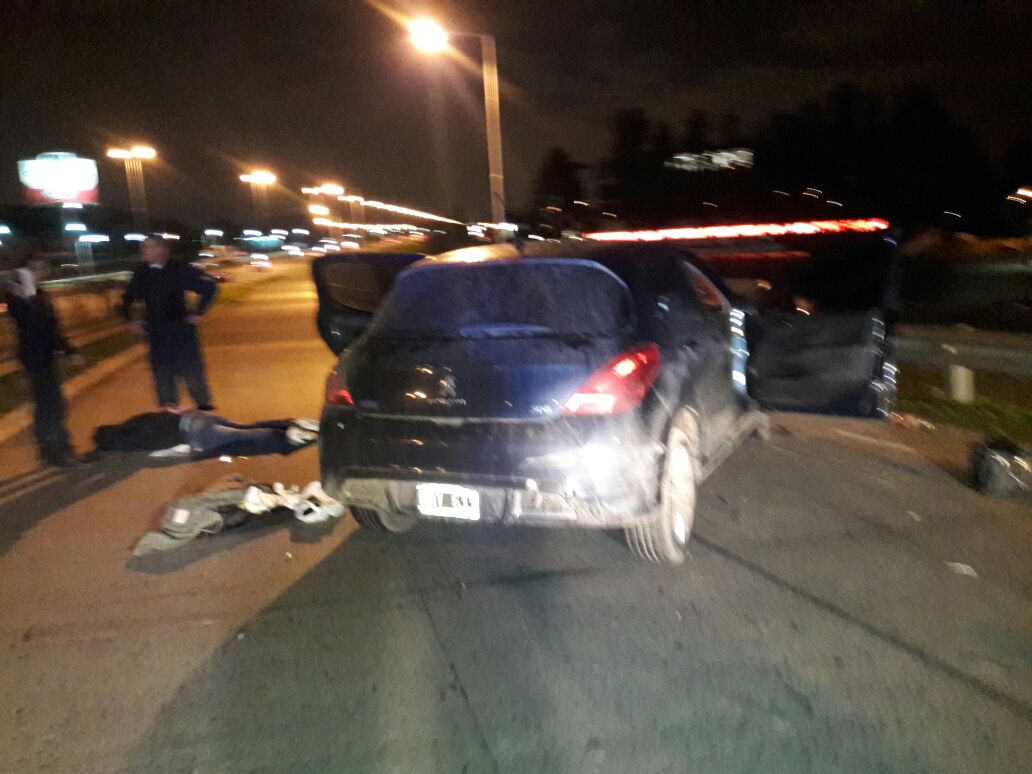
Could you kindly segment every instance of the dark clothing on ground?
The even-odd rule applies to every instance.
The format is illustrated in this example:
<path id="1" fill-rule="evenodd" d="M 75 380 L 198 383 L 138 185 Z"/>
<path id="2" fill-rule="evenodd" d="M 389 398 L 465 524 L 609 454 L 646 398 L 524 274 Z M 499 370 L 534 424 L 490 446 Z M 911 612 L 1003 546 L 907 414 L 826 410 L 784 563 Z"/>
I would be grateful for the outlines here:
<path id="1" fill-rule="evenodd" d="M 198 331 L 195 325 L 186 322 L 169 324 L 151 329 L 149 340 L 150 346 L 150 361 L 159 405 L 176 405 L 179 399 L 178 379 L 182 380 L 198 408 L 211 408 L 211 395 L 206 381 L 203 357 L 200 348 Z"/>
<path id="2" fill-rule="evenodd" d="M 94 442 L 98 449 L 116 451 L 155 451 L 183 444 L 189 444 L 196 455 L 207 456 L 218 454 L 250 455 L 271 454 L 287 454 L 300 447 L 287 440 L 286 430 L 294 424 L 291 420 L 275 420 L 246 424 L 236 423 L 222 417 L 204 412 L 187 412 L 180 414 L 169 412 L 152 412 L 135 416 L 118 425 L 101 426 L 95 431 Z"/>
<path id="3" fill-rule="evenodd" d="M 63 335 L 51 301 L 45 292 L 37 289 L 34 295 L 26 297 L 20 286 L 15 284 L 9 288 L 6 299 L 9 312 L 16 324 L 18 335 L 18 357 L 25 368 L 31 382 L 34 405 L 34 435 L 43 461 L 49 463 L 59 462 L 71 452 L 70 437 L 66 427 L 66 404 L 61 391 L 60 380 L 55 363 L 55 354 L 72 354 L 76 351 Z"/>
<path id="4" fill-rule="evenodd" d="M 142 301 L 145 305 L 145 323 L 150 345 L 150 359 L 158 401 L 162 405 L 177 404 L 179 396 L 178 381 L 184 382 L 192 398 L 200 408 L 210 408 L 211 398 L 206 379 L 196 326 L 187 321 L 191 315 L 204 315 L 215 298 L 217 287 L 212 278 L 189 264 L 171 261 L 160 267 L 145 264 L 137 267 L 123 295 L 121 313 L 129 320 L 133 304 Z M 194 309 L 189 309 L 185 296 L 186 291 L 194 292 L 201 298 Z"/>
<path id="5" fill-rule="evenodd" d="M 150 451 L 172 447 L 183 442 L 180 427 L 182 416 L 168 411 L 142 413 L 119 424 L 100 426 L 95 430 L 93 440 L 98 449 L 114 451 Z"/>

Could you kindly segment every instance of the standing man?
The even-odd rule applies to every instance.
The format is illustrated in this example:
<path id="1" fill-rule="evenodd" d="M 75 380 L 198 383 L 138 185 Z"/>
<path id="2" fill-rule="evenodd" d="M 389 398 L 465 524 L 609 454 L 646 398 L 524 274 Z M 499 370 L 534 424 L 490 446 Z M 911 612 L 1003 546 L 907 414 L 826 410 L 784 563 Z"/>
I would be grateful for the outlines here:
<path id="1" fill-rule="evenodd" d="M 132 331 L 138 335 L 147 334 L 150 347 L 150 360 L 159 404 L 164 407 L 178 407 L 179 397 L 178 379 L 182 379 L 199 410 L 213 410 L 198 338 L 197 325 L 215 298 L 217 289 L 213 279 L 188 263 L 170 260 L 169 249 L 163 239 L 152 237 L 142 242 L 140 254 L 143 264 L 136 269 L 123 296 L 122 313 Z M 146 306 L 143 320 L 133 318 L 132 309 L 138 301 Z M 185 297 L 186 290 L 200 297 L 191 309 Z"/>
<path id="2" fill-rule="evenodd" d="M 74 457 L 66 424 L 66 404 L 62 393 L 55 360 L 57 354 L 81 358 L 62 333 L 50 299 L 38 285 L 46 278 L 48 270 L 47 261 L 31 256 L 16 272 L 15 280 L 8 284 L 6 295 L 7 309 L 17 325 L 18 337 L 18 357 L 31 381 L 34 403 L 34 432 L 41 460 L 45 466 L 73 467 L 83 464 Z"/>

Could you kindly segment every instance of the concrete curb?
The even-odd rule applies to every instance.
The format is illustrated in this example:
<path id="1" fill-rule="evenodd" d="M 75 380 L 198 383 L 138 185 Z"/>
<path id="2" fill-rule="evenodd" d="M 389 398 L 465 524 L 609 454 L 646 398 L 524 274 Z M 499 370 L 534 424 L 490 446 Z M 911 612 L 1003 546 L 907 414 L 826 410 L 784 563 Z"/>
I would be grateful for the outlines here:
<path id="1" fill-rule="evenodd" d="M 143 357 L 147 351 L 146 344 L 139 343 L 98 363 L 64 382 L 62 388 L 66 399 L 69 400 L 100 382 L 109 376 Z M 0 416 L 0 442 L 4 442 L 32 425 L 33 404 L 30 402 Z"/>

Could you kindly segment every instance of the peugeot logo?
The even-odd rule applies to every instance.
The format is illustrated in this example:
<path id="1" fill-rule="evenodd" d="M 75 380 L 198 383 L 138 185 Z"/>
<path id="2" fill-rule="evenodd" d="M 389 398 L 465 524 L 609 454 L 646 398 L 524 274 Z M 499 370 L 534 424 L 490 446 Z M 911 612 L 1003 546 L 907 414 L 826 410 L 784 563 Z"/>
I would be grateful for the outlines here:
<path id="1" fill-rule="evenodd" d="M 438 380 L 438 398 L 446 400 L 457 398 L 456 384 L 456 380 L 454 376 L 450 375 L 446 375 Z"/>

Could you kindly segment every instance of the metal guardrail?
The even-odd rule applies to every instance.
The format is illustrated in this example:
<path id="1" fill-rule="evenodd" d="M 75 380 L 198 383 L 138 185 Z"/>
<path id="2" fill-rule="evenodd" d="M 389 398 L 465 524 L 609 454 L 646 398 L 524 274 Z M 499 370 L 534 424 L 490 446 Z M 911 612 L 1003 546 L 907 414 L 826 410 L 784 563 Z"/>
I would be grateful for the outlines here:
<path id="1" fill-rule="evenodd" d="M 975 398 L 975 371 L 987 371 L 1019 377 L 1032 377 L 1032 336 L 957 328 L 944 328 L 929 326 L 899 326 L 893 339 L 897 360 L 901 363 L 912 363 L 942 368 L 948 393 L 951 399 L 970 404 Z"/>
<path id="2" fill-rule="evenodd" d="M 894 339 L 898 361 L 915 362 L 938 366 L 962 366 L 977 370 L 986 370 L 1018 376 L 1032 376 L 1032 337 L 1015 334 L 974 331 L 919 326 L 901 326 Z"/>

